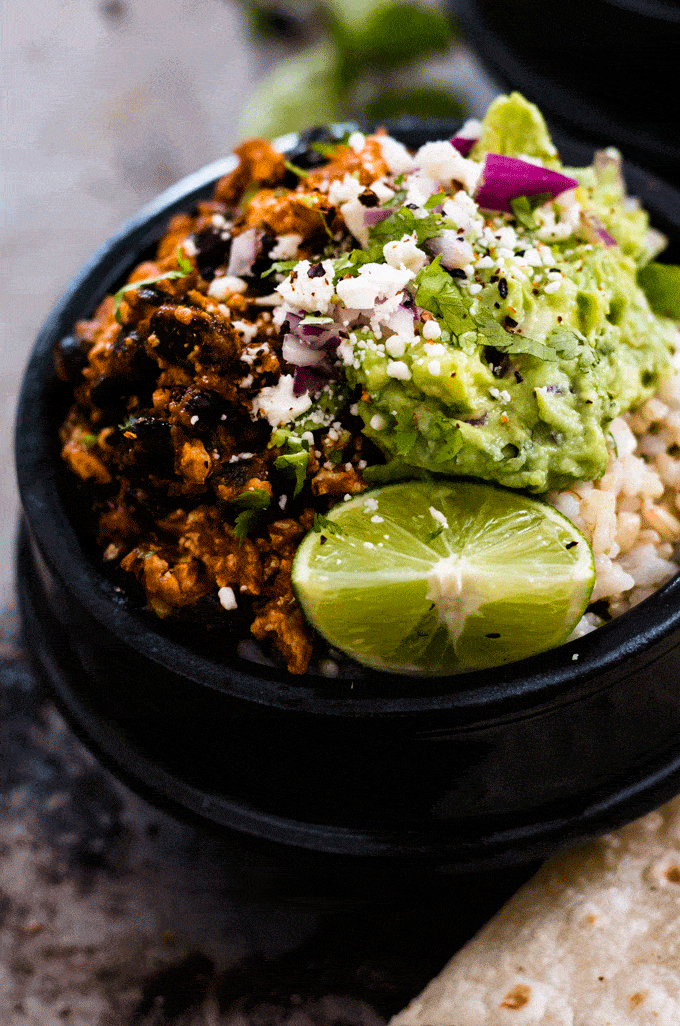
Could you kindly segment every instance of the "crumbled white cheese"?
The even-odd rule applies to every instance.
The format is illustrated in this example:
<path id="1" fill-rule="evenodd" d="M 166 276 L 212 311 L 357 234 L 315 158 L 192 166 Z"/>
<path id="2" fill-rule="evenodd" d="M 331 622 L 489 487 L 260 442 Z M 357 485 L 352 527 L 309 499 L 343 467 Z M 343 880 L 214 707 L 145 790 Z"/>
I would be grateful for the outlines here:
<path id="1" fill-rule="evenodd" d="M 378 299 L 394 299 L 400 294 L 406 284 L 414 278 L 414 273 L 407 269 L 398 269 L 385 264 L 369 263 L 362 266 L 357 276 L 338 281 L 336 292 L 346 307 L 359 310 L 374 310 Z M 398 303 L 385 312 L 392 313 Z"/>
<path id="2" fill-rule="evenodd" d="M 347 172 L 342 180 L 335 180 L 330 183 L 328 197 L 330 203 L 335 206 L 339 206 L 344 203 L 357 199 L 360 194 L 364 191 L 364 187 L 357 178 Z"/>
<path id="3" fill-rule="evenodd" d="M 418 151 L 415 157 L 415 163 L 428 176 L 446 186 L 451 186 L 453 182 L 461 183 L 471 195 L 474 191 L 482 170 L 482 164 L 465 158 L 446 140 L 425 143 Z"/>
<path id="4" fill-rule="evenodd" d="M 404 355 L 406 347 L 406 343 L 403 337 L 396 334 L 385 341 L 385 349 L 388 354 L 394 358 L 398 358 Z"/>
<path id="5" fill-rule="evenodd" d="M 194 257 L 198 254 L 198 250 L 193 237 L 189 237 L 183 241 L 182 246 L 184 252 L 187 257 Z"/>
<path id="6" fill-rule="evenodd" d="M 394 190 L 384 183 L 384 179 L 377 179 L 371 184 L 370 189 L 377 197 L 380 202 L 384 203 L 392 199 L 394 195 Z"/>
<path id="7" fill-rule="evenodd" d="M 199 416 L 195 415 L 190 418 L 190 423 L 193 427 L 199 420 Z"/>
<path id="8" fill-rule="evenodd" d="M 408 177 L 406 182 L 407 188 L 407 192 L 405 200 L 406 205 L 413 204 L 418 207 L 422 207 L 437 191 L 437 181 L 418 171 Z M 423 212 L 423 217 L 426 213 L 427 212 Z"/>
<path id="9" fill-rule="evenodd" d="M 291 310 L 301 309 L 322 314 L 327 314 L 334 291 L 333 283 L 334 267 L 332 260 L 328 259 L 321 262 L 324 273 L 317 277 L 310 277 L 309 272 L 313 265 L 307 260 L 303 260 L 298 263 L 289 277 L 276 287 L 276 291 Z"/>
<path id="10" fill-rule="evenodd" d="M 441 365 L 439 360 L 431 360 L 428 364 L 428 373 L 434 377 L 439 377 L 441 370 Z"/>
<path id="11" fill-rule="evenodd" d="M 220 603 L 225 610 L 230 611 L 237 608 L 237 601 L 233 589 L 230 587 L 226 586 L 218 589 L 218 596 Z"/>
<path id="12" fill-rule="evenodd" d="M 290 233 L 279 236 L 275 245 L 269 254 L 270 259 L 274 261 L 293 259 L 297 256 L 297 252 L 300 245 L 303 240 L 302 236 L 296 233 Z"/>
<path id="13" fill-rule="evenodd" d="M 380 431 L 385 427 L 387 423 L 384 417 L 381 414 L 377 413 L 371 417 L 369 424 L 372 429 L 376 431 Z"/>
<path id="14" fill-rule="evenodd" d="M 351 148 L 358 154 L 364 149 L 366 140 L 364 134 L 359 131 L 355 131 L 349 136 L 348 143 Z"/>
<path id="15" fill-rule="evenodd" d="M 239 277 L 227 275 L 223 275 L 213 279 L 208 289 L 208 295 L 219 300 L 225 299 L 228 295 L 244 293 L 247 289 L 247 283 Z"/>
<path id="16" fill-rule="evenodd" d="M 401 361 L 388 361 L 387 368 L 387 374 L 391 377 L 400 380 L 411 380 L 411 371 L 405 362 Z"/>
<path id="17" fill-rule="evenodd" d="M 435 340 L 441 336 L 441 328 L 438 321 L 434 320 L 428 320 L 423 324 L 422 333 L 422 337 L 428 340 Z"/>
<path id="18" fill-rule="evenodd" d="M 307 410 L 312 404 L 312 397 L 307 393 L 296 397 L 293 392 L 293 375 L 282 375 L 276 385 L 263 387 L 255 398 L 253 404 L 253 411 L 256 416 L 259 412 L 264 415 L 272 427 L 277 427 L 281 424 L 288 423 Z"/>
<path id="19" fill-rule="evenodd" d="M 233 326 L 243 337 L 246 344 L 249 344 L 257 334 L 258 330 L 257 325 L 241 320 L 232 321 Z"/>
<path id="20" fill-rule="evenodd" d="M 407 269 L 417 274 L 427 261 L 427 256 L 416 244 L 416 233 L 411 235 L 405 234 L 401 239 L 386 243 L 383 247 L 383 255 L 388 265 L 396 269 Z"/>
<path id="21" fill-rule="evenodd" d="M 401 143 L 389 136 L 384 136 L 377 136 L 381 149 L 383 158 L 390 172 L 395 175 L 406 173 L 413 170 L 415 162 L 405 146 Z"/>

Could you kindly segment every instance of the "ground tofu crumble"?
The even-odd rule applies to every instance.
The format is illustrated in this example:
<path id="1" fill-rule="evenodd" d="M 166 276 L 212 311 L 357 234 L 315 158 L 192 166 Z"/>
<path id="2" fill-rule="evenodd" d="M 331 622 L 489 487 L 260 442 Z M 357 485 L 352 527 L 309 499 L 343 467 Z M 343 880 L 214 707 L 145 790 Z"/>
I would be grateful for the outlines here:
<path id="1" fill-rule="evenodd" d="M 636 270 L 658 247 L 643 212 L 623 198 L 617 154 L 607 150 L 590 169 L 575 171 L 570 188 L 494 211 L 476 200 L 489 185 L 485 153 L 507 153 L 492 109 L 470 154 L 448 140 L 425 143 L 415 154 L 382 132 L 338 140 L 319 130 L 285 158 L 266 142 L 254 139 L 237 148 L 238 168 L 217 183 L 213 199 L 173 218 L 153 260 L 138 265 L 126 285 L 60 344 L 56 357 L 59 374 L 74 387 L 74 403 L 61 430 L 64 459 L 89 487 L 105 560 L 135 575 L 152 610 L 161 617 L 208 599 L 218 603 L 237 640 L 249 635 L 278 649 L 291 673 L 305 673 L 312 656 L 338 670 L 302 615 L 291 589 L 291 564 L 304 532 L 323 529 L 328 508 L 378 482 L 433 473 L 470 475 L 552 496 L 569 516 L 567 490 L 605 474 L 612 449 L 610 423 L 651 398 L 668 369 L 676 338 L 675 326 L 651 313 L 641 289 L 633 290 Z M 557 167 L 557 157 L 535 108 L 513 95 L 535 119 L 520 158 L 529 167 Z M 624 279 L 633 283 L 628 293 L 614 284 Z M 430 510 L 435 522 L 445 526 L 442 512 Z"/>

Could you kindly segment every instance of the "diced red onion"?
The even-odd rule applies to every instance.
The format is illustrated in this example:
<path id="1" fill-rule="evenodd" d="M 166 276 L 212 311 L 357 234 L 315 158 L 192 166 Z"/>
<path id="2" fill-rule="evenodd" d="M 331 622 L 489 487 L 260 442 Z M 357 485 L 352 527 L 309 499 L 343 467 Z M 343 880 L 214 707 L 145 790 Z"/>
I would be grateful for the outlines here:
<path id="1" fill-rule="evenodd" d="M 323 335 L 328 329 L 326 325 L 310 324 L 301 324 L 297 330 L 301 336 L 314 336 L 318 337 Z"/>
<path id="2" fill-rule="evenodd" d="M 609 246 L 616 246 L 617 242 L 607 231 L 602 223 L 595 215 L 581 211 L 580 220 L 583 233 L 589 242 Z"/>
<path id="3" fill-rule="evenodd" d="M 456 135 L 450 139 L 451 143 L 458 152 L 464 157 L 466 157 L 478 139 L 466 137 L 461 135 Z"/>
<path id="4" fill-rule="evenodd" d="M 390 216 L 394 212 L 392 209 L 379 207 L 365 209 L 363 216 L 363 222 L 365 227 L 373 227 Z"/>
<path id="5" fill-rule="evenodd" d="M 255 229 L 250 229 L 238 235 L 233 237 L 226 276 L 234 276 L 238 277 L 249 274 L 255 261 L 257 250 L 257 238 Z"/>
<path id="6" fill-rule="evenodd" d="M 298 397 L 308 392 L 317 390 L 323 386 L 328 379 L 329 375 L 321 372 L 316 368 L 297 366 L 294 373 L 293 388 L 293 394 Z"/>
<path id="7" fill-rule="evenodd" d="M 455 149 L 465 158 L 471 149 L 478 140 L 482 131 L 482 124 L 475 119 L 469 119 L 461 128 L 450 140 Z"/>
<path id="8" fill-rule="evenodd" d="M 406 291 L 403 293 L 404 297 L 400 303 L 400 307 L 408 311 L 411 315 L 414 321 L 419 320 L 421 311 L 419 307 L 415 303 L 409 292 Z"/>
<path id="9" fill-rule="evenodd" d="M 323 349 L 319 349 L 313 348 L 298 338 L 294 335 L 289 333 L 284 336 L 282 350 L 283 359 L 289 363 L 298 366 L 315 366 L 321 363 L 325 358 L 325 353 Z"/>
<path id="10" fill-rule="evenodd" d="M 461 241 L 458 237 L 458 233 L 450 229 L 443 229 L 439 236 L 429 240 L 427 244 L 429 251 L 435 255 L 442 254 L 441 265 L 448 270 L 463 268 L 470 263 L 474 256 L 471 246 L 465 240 Z"/>
<path id="11" fill-rule="evenodd" d="M 561 193 L 578 185 L 576 180 L 561 173 L 517 158 L 498 154 L 488 153 L 486 157 L 478 185 L 475 191 L 474 198 L 480 207 L 491 210 L 511 211 L 510 202 L 518 197 L 549 193 L 552 199 Z"/>

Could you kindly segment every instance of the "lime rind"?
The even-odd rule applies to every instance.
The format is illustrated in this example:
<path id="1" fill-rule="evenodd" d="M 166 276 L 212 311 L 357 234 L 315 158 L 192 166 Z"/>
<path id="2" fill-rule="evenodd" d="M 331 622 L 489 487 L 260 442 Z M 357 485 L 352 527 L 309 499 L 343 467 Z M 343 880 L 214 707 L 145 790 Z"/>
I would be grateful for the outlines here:
<path id="1" fill-rule="evenodd" d="M 327 516 L 340 532 L 310 532 L 299 547 L 293 566 L 293 589 L 308 620 L 335 647 L 372 668 L 409 674 L 432 675 L 507 664 L 565 642 L 588 605 L 595 578 L 594 556 L 586 540 L 568 519 L 545 502 L 485 483 L 458 481 L 454 482 L 400 482 L 367 492 L 333 508 Z"/>

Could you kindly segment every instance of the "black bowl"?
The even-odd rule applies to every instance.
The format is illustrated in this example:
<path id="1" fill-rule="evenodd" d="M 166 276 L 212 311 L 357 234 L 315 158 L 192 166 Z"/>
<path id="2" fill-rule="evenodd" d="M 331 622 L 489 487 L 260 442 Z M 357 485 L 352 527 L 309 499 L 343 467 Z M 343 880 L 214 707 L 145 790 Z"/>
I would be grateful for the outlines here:
<path id="1" fill-rule="evenodd" d="M 512 666 L 443 679 L 422 680 L 372 672 L 358 681 L 309 675 L 299 678 L 231 656 L 215 658 L 194 638 L 180 640 L 150 614 L 120 580 L 107 574 L 101 555 L 78 526 L 71 475 L 59 457 L 57 430 L 69 402 L 68 390 L 55 377 L 51 350 L 80 317 L 87 316 L 160 235 L 169 215 L 209 195 L 214 180 L 231 164 L 229 159 L 188 178 L 158 198 L 104 245 L 67 291 L 41 331 L 25 377 L 18 411 L 16 450 L 25 525 L 20 546 L 19 581 L 28 645 L 68 713 L 104 760 L 151 799 L 215 826 L 311 852 L 386 865 L 414 861 L 439 869 L 464 870 L 532 859 L 631 819 L 680 791 L 680 576 L 630 612 L 579 641 Z M 680 245 L 680 194 L 650 175 L 628 166 L 629 187 L 651 210 L 655 223 Z M 411 145 L 452 134 L 455 124 L 404 122 L 391 126 L 395 135 Z M 568 163 L 587 162 L 592 155 L 577 148 L 563 154 Z"/>
<path id="2" fill-rule="evenodd" d="M 567 0 L 547 5 L 541 0 L 451 0 L 448 6 L 484 63 L 507 89 L 517 89 L 540 107 L 554 130 L 588 139 L 594 146 L 616 145 L 631 159 L 680 186 L 680 118 L 674 98 L 680 43 L 680 5 L 674 0 Z"/>

